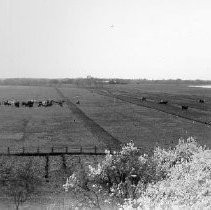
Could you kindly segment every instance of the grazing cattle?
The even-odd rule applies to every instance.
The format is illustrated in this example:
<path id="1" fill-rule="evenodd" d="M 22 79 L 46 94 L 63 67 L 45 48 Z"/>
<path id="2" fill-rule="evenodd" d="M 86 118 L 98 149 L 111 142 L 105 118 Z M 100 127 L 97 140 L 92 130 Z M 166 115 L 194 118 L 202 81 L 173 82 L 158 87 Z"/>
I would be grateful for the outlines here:
<path id="1" fill-rule="evenodd" d="M 142 97 L 141 100 L 142 101 L 146 101 L 146 97 Z"/>
<path id="2" fill-rule="evenodd" d="M 3 104 L 7 106 L 11 106 L 13 104 L 11 102 L 7 100 L 8 101 L 3 101 Z"/>
<path id="3" fill-rule="evenodd" d="M 47 101 L 42 101 L 42 106 L 47 107 L 49 107 L 53 105 L 53 100 L 45 100 Z"/>
<path id="4" fill-rule="evenodd" d="M 165 100 L 161 100 L 157 103 L 162 104 L 167 104 L 169 102 Z"/>
<path id="5" fill-rule="evenodd" d="M 38 103 L 38 107 L 39 107 L 43 106 L 42 101 L 39 101 Z"/>
<path id="6" fill-rule="evenodd" d="M 24 106 L 27 107 L 32 107 L 36 104 L 38 104 L 38 107 L 44 106 L 45 107 L 49 107 L 53 105 L 54 103 L 57 104 L 62 107 L 64 102 L 66 101 L 62 100 L 57 101 L 51 100 L 39 101 L 35 100 L 23 101 L 22 102 L 14 100 L 6 100 L 1 103 L 0 101 L 0 105 L 3 104 L 1 105 L 9 106 L 14 105 L 16 107 Z"/>
<path id="7" fill-rule="evenodd" d="M 187 110 L 188 108 L 188 106 L 184 105 L 182 105 L 182 110 Z"/>
<path id="8" fill-rule="evenodd" d="M 63 100 L 55 101 L 53 99 L 53 103 L 57 104 L 62 107 L 64 102 Z"/>
<path id="9" fill-rule="evenodd" d="M 59 100 L 59 105 L 62 106 L 63 106 L 63 105 L 65 102 L 65 100 L 61 100 L 60 102 Z"/>
<path id="10" fill-rule="evenodd" d="M 76 104 L 80 104 L 80 103 L 79 99 L 76 103 Z"/>
<path id="11" fill-rule="evenodd" d="M 199 103 L 205 103 L 205 102 L 202 98 L 201 100 L 200 98 Z"/>
<path id="12" fill-rule="evenodd" d="M 22 106 L 28 107 L 32 108 L 30 107 L 33 107 L 34 103 L 33 101 L 28 101 L 26 102 L 22 102 Z"/>
<path id="13" fill-rule="evenodd" d="M 60 101 L 59 100 L 58 105 L 62 107 L 63 105 L 62 101 Z"/>
<path id="14" fill-rule="evenodd" d="M 47 106 L 52 106 L 53 104 L 53 100 L 47 100 Z"/>
<path id="15" fill-rule="evenodd" d="M 38 107 L 42 107 L 41 106 L 45 107 L 49 107 L 53 105 L 53 104 L 57 104 L 61 106 L 63 106 L 63 105 L 62 101 L 47 100 L 45 101 L 38 101 L 37 104 L 38 102 Z"/>
<path id="16" fill-rule="evenodd" d="M 21 102 L 17 101 L 14 103 L 15 107 L 19 108 L 20 104 L 20 103 Z"/>

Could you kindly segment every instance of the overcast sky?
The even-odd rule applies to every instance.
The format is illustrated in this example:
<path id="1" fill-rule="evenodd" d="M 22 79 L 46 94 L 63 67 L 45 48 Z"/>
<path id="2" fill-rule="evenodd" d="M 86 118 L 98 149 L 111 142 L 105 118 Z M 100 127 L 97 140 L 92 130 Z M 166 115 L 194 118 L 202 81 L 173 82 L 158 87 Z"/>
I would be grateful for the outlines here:
<path id="1" fill-rule="evenodd" d="M 59 78 L 74 77 L 85 77 L 89 75 L 96 77 L 107 77 L 164 79 L 173 78 L 190 79 L 211 79 L 211 0 L 205 0 L 0 0 L 0 77 L 4 78 L 13 77 Z"/>

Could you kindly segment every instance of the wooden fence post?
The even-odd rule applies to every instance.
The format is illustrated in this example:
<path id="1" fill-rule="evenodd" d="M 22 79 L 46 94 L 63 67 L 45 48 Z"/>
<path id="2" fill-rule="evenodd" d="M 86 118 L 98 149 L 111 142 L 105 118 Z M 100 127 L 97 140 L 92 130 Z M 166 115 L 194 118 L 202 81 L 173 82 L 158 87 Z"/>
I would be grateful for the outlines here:
<path id="1" fill-rule="evenodd" d="M 52 147 L 51 150 L 52 154 L 54 151 L 54 147 Z"/>
<path id="2" fill-rule="evenodd" d="M 50 156 L 46 155 L 46 159 L 45 172 L 45 176 L 46 182 L 49 182 L 49 178 L 48 180 L 49 176 L 49 157 Z"/>
<path id="3" fill-rule="evenodd" d="M 68 153 L 68 147 L 66 147 L 66 153 Z"/>
<path id="4" fill-rule="evenodd" d="M 7 149 L 7 153 L 10 154 L 10 148 L 8 147 Z"/>
<path id="5" fill-rule="evenodd" d="M 66 162 L 65 155 L 61 155 L 62 157 L 62 167 L 65 171 L 67 167 Z"/>
<path id="6" fill-rule="evenodd" d="M 95 145 L 95 155 L 97 152 L 97 147 Z"/>
<path id="7" fill-rule="evenodd" d="M 41 152 L 40 151 L 39 146 L 37 149 L 37 153 Z"/>
<path id="8" fill-rule="evenodd" d="M 80 153 L 82 153 L 82 145 L 80 148 Z"/>
<path id="9" fill-rule="evenodd" d="M 22 151 L 22 153 L 25 153 L 25 148 L 23 146 Z"/>
<path id="10" fill-rule="evenodd" d="M 81 160 L 80 156 L 78 156 L 79 160 L 78 158 L 78 163 L 81 164 Z"/>

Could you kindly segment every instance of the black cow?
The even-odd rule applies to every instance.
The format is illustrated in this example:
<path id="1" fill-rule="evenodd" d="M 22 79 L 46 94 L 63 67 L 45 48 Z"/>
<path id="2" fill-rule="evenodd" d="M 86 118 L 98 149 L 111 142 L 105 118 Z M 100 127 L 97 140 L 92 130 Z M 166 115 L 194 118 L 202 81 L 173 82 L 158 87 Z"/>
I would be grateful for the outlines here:
<path id="1" fill-rule="evenodd" d="M 46 103 L 47 101 L 46 106 L 49 107 L 47 106 L 52 106 L 53 104 L 53 100 L 47 100 Z"/>
<path id="2" fill-rule="evenodd" d="M 205 102 L 202 98 L 201 100 L 200 98 L 199 103 L 205 103 Z"/>
<path id="3" fill-rule="evenodd" d="M 182 105 L 181 108 L 182 106 L 182 110 L 187 110 L 188 108 L 188 106 L 186 105 Z"/>
<path id="4" fill-rule="evenodd" d="M 146 101 L 146 97 L 142 97 L 141 100 L 142 101 Z"/>
<path id="5" fill-rule="evenodd" d="M 7 100 L 8 101 L 3 101 L 3 104 L 7 106 L 11 106 L 13 104 Z"/>
<path id="6" fill-rule="evenodd" d="M 80 104 L 80 103 L 79 99 L 76 103 L 76 104 Z"/>
<path id="7" fill-rule="evenodd" d="M 28 101 L 26 102 L 22 102 L 22 106 L 28 107 L 32 108 L 30 107 L 33 107 L 34 103 L 33 101 Z"/>
<path id="8" fill-rule="evenodd" d="M 15 102 L 14 103 L 15 107 L 19 108 L 20 104 L 20 103 L 21 102 L 17 101 Z"/>

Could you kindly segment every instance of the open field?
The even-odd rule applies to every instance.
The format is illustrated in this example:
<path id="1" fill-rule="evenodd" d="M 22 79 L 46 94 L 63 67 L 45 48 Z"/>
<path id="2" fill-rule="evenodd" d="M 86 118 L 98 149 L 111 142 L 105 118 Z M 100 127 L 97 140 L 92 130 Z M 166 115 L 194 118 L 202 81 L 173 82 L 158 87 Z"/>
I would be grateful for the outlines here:
<path id="1" fill-rule="evenodd" d="M 176 116 L 178 110 L 183 115 L 207 122 L 211 121 L 211 94 L 209 89 L 192 88 L 182 85 L 178 86 L 168 85 L 110 85 L 105 87 L 101 92 L 110 93 L 122 96 L 129 96 L 138 100 L 144 95 L 155 109 L 151 109 L 140 104 L 133 104 L 108 96 L 98 94 L 100 90 L 94 90 L 71 87 L 60 87 L 59 90 L 68 101 L 69 99 L 69 105 L 65 104 L 64 107 L 57 106 L 47 107 L 36 107 L 30 108 L 22 107 L 18 108 L 1 106 L 0 111 L 1 122 L 0 123 L 0 134 L 1 150 L 5 150 L 8 146 L 12 148 L 22 148 L 23 146 L 29 148 L 49 148 L 53 146 L 98 146 L 105 147 L 116 141 L 123 143 L 133 140 L 137 146 L 147 149 L 152 149 L 155 145 L 168 146 L 175 145 L 180 137 L 185 138 L 189 136 L 193 136 L 197 138 L 200 143 L 210 146 L 211 128 L 207 125 L 202 124 Z M 52 99 L 62 99 L 54 87 L 30 87 L 20 86 L 16 87 L 8 86 L 2 86 L 1 89 L 0 101 L 9 99 L 24 100 L 37 99 L 35 100 Z M 161 98 L 169 101 L 169 105 L 158 105 L 157 103 Z M 186 104 L 190 106 L 189 110 L 181 111 L 180 105 Z M 197 100 L 201 98 L 205 99 L 205 104 L 199 104 Z M 106 138 L 112 138 L 110 143 L 106 140 Z M 80 104 L 75 104 L 79 98 Z M 165 112 L 175 113 L 174 115 Z M 105 132 L 102 136 L 100 132 Z M 157 107 L 162 111 L 156 110 Z"/>
<path id="2" fill-rule="evenodd" d="M 133 104 L 106 96 L 97 94 L 97 90 L 92 90 L 90 91 L 85 89 L 71 88 L 60 88 L 65 96 L 76 102 L 76 95 L 80 100 L 81 104 L 77 106 L 87 114 L 87 115 L 115 137 L 125 143 L 131 140 L 138 146 L 150 149 L 157 145 L 169 147 L 167 146 L 175 145 L 180 137 L 186 138 L 190 136 L 197 138 L 200 143 L 211 147 L 211 144 L 209 140 L 211 136 L 211 128 L 207 125 L 202 124 L 160 111 Z M 132 97 L 142 97 L 143 95 L 156 101 L 155 106 L 160 99 L 166 99 L 166 95 L 171 98 L 171 103 L 186 103 L 186 101 L 193 101 L 192 103 L 199 106 L 195 110 L 191 108 L 185 114 L 197 119 L 204 119 L 209 121 L 210 114 L 209 110 L 204 110 L 203 106 L 209 107 L 210 102 L 209 91 L 206 90 L 203 98 L 205 98 L 206 102 L 205 104 L 198 104 L 196 100 L 202 97 L 202 91 L 198 88 L 198 92 L 183 86 L 176 89 L 176 86 L 172 87 L 168 85 L 157 86 L 148 88 L 148 85 L 143 86 L 139 85 L 134 86 L 130 85 L 124 85 L 114 86 L 111 85 L 104 88 L 103 92 L 108 90 L 113 93 L 122 93 L 121 91 L 127 92 Z M 164 90 L 169 90 L 165 92 L 165 98 L 164 98 L 163 93 Z M 181 97 L 179 93 L 181 89 L 183 91 Z M 176 108 L 181 112 L 181 108 L 177 107 Z M 171 107 L 172 111 L 176 110 Z M 153 92 L 154 88 L 157 91 Z M 197 99 L 195 95 L 199 96 Z"/>
<path id="3" fill-rule="evenodd" d="M 128 93 L 132 96 L 138 96 L 136 97 L 145 96 L 148 98 L 153 100 L 158 101 L 162 99 L 167 100 L 171 103 L 175 105 L 187 105 L 192 108 L 196 110 L 199 110 L 201 114 L 202 114 L 207 111 L 211 111 L 211 89 L 202 88 L 196 87 L 189 87 L 186 85 L 162 85 L 155 84 L 151 85 L 126 85 L 128 86 L 120 85 L 113 86 L 108 87 L 108 89 L 114 91 L 118 91 L 124 94 L 124 93 Z M 206 103 L 199 103 L 198 100 L 200 99 L 204 99 Z M 211 113 L 206 113 L 209 114 Z"/>
<path id="4" fill-rule="evenodd" d="M 57 147 L 63 146 L 74 147 L 81 147 L 94 146 L 105 148 L 113 144 L 126 143 L 133 139 L 136 146 L 143 148 L 144 152 L 149 152 L 157 145 L 163 147 L 167 147 L 176 145 L 180 137 L 186 138 L 190 136 L 197 138 L 199 143 L 211 147 L 211 125 L 200 123 L 171 114 L 175 112 L 194 119 L 199 119 L 203 121 L 209 121 L 211 114 L 210 108 L 211 102 L 211 90 L 207 89 L 203 91 L 199 88 L 188 88 L 184 86 L 158 85 L 109 85 L 101 89 L 79 88 L 71 86 L 51 87 L 15 87 L 5 86 L 0 87 L 0 101 L 11 99 L 18 100 L 29 100 L 33 99 L 37 100 L 54 99 L 56 100 L 65 99 L 67 103 L 62 107 L 55 105 L 48 107 L 17 107 L 0 105 L 0 137 L 1 151 L 5 151 L 8 147 L 15 149 L 25 147 L 34 151 L 38 147 L 42 150 L 50 150 L 52 146 Z M 35 207 L 43 205 L 42 209 L 47 209 L 49 203 L 57 204 L 64 201 L 65 194 L 62 185 L 71 172 L 81 159 L 77 156 L 70 156 L 66 155 L 67 170 L 62 170 L 62 156 L 49 157 L 49 183 L 45 183 L 44 177 L 45 173 L 46 161 L 45 157 L 35 157 L 37 162 L 36 166 L 40 169 L 44 184 L 40 190 L 38 198 L 25 205 L 31 207 L 34 201 Z M 81 157 L 85 163 L 97 164 L 101 157 Z M 148 107 L 143 106 L 139 99 L 144 96 L 149 100 Z M 8 157 L 21 162 L 26 161 L 29 157 Z M 161 99 L 169 100 L 169 105 L 159 105 L 157 102 Z M 183 104 L 188 104 L 191 108 L 183 112 L 179 106 Z M 205 99 L 205 104 L 200 104 L 196 101 L 201 98 Z M 128 98 L 137 103 L 130 103 L 124 100 Z M 118 95 L 119 99 L 113 97 Z M 80 104 L 75 103 L 79 100 Z"/>
<path id="5" fill-rule="evenodd" d="M 5 150 L 6 147 L 17 148 L 25 147 L 30 148 L 35 148 L 40 147 L 40 149 L 49 148 L 53 146 L 88 146 L 93 145 L 99 146 L 99 144 L 93 136 L 83 125 L 70 111 L 66 105 L 62 107 L 55 105 L 51 107 L 32 107 L 34 108 L 23 107 L 17 108 L 13 106 L 8 107 L 1 105 L 0 108 L 0 138 L 1 150 Z M 23 100 L 40 99 L 38 100 L 51 99 L 58 99 L 59 97 L 54 88 L 48 87 L 10 87 L 0 87 L 0 101 L 10 99 Z"/>
<path id="6" fill-rule="evenodd" d="M 115 147 L 113 148 L 119 149 L 119 147 L 121 143 L 122 142 L 115 138 L 110 134 L 110 133 L 105 130 L 98 124 L 93 120 L 86 115 L 78 106 L 76 106 L 74 102 L 70 102 L 72 101 L 67 97 L 65 97 L 61 90 L 60 91 L 57 87 L 56 90 L 57 92 L 63 100 L 65 100 L 67 105 L 69 109 L 75 117 L 76 117 L 82 121 L 84 126 L 88 128 L 89 131 L 91 131 L 92 135 L 96 137 L 97 140 L 103 144 L 105 149 L 105 145 L 109 148 Z M 77 103 L 81 103 L 78 101 L 77 101 Z M 77 95 L 76 99 L 78 97 Z"/>

